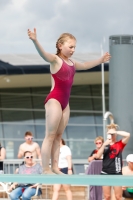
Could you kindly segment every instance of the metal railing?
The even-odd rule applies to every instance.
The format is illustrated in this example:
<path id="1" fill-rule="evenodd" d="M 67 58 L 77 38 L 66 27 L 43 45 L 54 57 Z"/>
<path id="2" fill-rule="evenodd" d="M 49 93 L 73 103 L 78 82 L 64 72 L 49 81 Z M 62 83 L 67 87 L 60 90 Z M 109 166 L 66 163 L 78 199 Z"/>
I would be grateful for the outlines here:
<path id="1" fill-rule="evenodd" d="M 4 174 L 14 174 L 15 173 L 17 168 L 19 168 L 20 165 L 24 163 L 24 159 L 6 159 L 4 160 L 3 161 L 3 168 Z M 33 161 L 40 162 L 42 161 L 40 159 L 36 159 Z"/>
<path id="2" fill-rule="evenodd" d="M 3 161 L 3 168 L 4 174 L 13 174 L 15 173 L 17 168 L 19 168 L 19 167 L 24 161 L 24 159 L 6 159 L 4 160 Z M 85 173 L 85 171 L 86 169 L 89 164 L 87 160 L 88 159 L 73 159 L 73 170 L 74 174 L 78 174 Z M 76 168 L 78 165 L 82 166 L 82 170 L 81 172 L 77 172 Z M 39 159 L 34 159 L 34 161 L 39 163 L 42 161 Z M 123 159 L 123 166 L 127 165 L 126 164 L 126 159 Z"/>
<path id="3" fill-rule="evenodd" d="M 3 163 L 3 168 L 4 174 L 13 174 L 15 173 L 17 168 L 19 168 L 19 167 L 24 161 L 24 159 L 6 159 L 2 161 Z M 73 170 L 74 174 L 78 174 L 77 169 L 76 171 L 76 166 L 80 166 L 79 165 L 83 167 L 81 168 L 83 168 L 81 172 L 83 173 L 84 172 L 83 170 L 85 165 L 88 165 L 88 163 L 87 159 L 73 159 Z M 34 159 L 35 162 L 39 162 L 40 164 L 41 160 L 39 159 Z"/>

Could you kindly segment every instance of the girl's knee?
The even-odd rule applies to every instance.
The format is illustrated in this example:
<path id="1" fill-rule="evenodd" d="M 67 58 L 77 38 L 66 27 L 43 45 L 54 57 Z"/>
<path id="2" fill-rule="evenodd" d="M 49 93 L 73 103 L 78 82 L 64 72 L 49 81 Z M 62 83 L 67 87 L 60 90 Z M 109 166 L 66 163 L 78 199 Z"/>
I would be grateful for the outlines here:
<path id="1" fill-rule="evenodd" d="M 70 186 L 63 186 L 64 191 L 66 192 L 70 190 Z"/>
<path id="2" fill-rule="evenodd" d="M 62 137 L 62 133 L 57 133 L 55 137 L 55 139 L 59 141 L 59 143 Z"/>
<path id="3" fill-rule="evenodd" d="M 53 142 L 55 138 L 56 134 L 55 132 L 50 132 L 46 134 L 45 139 L 46 139 L 50 142 Z"/>
<path id="4" fill-rule="evenodd" d="M 105 194 L 104 196 L 105 200 L 111 200 L 111 195 L 109 194 Z"/>
<path id="5" fill-rule="evenodd" d="M 61 185 L 54 185 L 53 190 L 55 192 L 59 192 L 61 188 Z"/>

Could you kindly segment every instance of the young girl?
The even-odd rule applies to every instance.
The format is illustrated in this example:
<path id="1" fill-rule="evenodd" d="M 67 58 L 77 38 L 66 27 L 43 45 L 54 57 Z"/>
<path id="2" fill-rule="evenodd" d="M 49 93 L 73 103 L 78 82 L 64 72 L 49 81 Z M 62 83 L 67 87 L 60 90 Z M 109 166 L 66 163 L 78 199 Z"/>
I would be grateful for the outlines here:
<path id="1" fill-rule="evenodd" d="M 75 51 L 76 45 L 76 38 L 71 34 L 67 33 L 63 33 L 59 38 L 56 43 L 57 52 L 56 55 L 49 53 L 45 51 L 37 40 L 36 30 L 35 27 L 33 32 L 28 29 L 28 36 L 33 42 L 38 52 L 42 58 L 46 61 L 50 63 L 50 69 L 52 80 L 52 87 L 50 92 L 44 102 L 46 114 L 46 129 L 45 138 L 43 142 L 41 151 L 42 157 L 42 161 L 43 169 L 45 174 L 50 174 L 54 173 L 59 174 L 61 173 L 58 168 L 58 161 L 60 145 L 60 141 L 63 133 L 68 122 L 70 112 L 69 105 L 69 99 L 74 75 L 76 70 L 85 70 L 89 69 L 109 60 L 111 54 L 107 53 L 99 59 L 94 61 L 81 63 L 69 59 Z M 49 163 L 51 157 L 51 170 L 49 167 Z"/>

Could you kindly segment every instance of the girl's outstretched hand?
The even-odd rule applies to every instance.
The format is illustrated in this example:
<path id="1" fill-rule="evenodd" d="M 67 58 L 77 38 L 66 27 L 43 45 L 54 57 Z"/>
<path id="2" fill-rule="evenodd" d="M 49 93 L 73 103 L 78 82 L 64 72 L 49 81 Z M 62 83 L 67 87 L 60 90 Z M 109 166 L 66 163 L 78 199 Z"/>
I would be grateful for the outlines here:
<path id="1" fill-rule="evenodd" d="M 29 29 L 28 28 L 28 33 L 29 39 L 32 39 L 30 40 L 35 41 L 37 38 L 36 29 L 35 27 L 33 32 Z"/>
<path id="2" fill-rule="evenodd" d="M 107 51 L 102 57 L 103 62 L 102 60 L 103 64 L 104 63 L 110 60 L 111 56 Z"/>

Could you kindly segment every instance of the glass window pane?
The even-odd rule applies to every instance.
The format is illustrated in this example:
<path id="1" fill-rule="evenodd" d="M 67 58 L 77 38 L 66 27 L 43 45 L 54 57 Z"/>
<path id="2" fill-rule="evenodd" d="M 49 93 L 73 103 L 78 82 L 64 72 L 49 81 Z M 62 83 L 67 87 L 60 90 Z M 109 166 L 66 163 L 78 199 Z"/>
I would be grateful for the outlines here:
<path id="1" fill-rule="evenodd" d="M 33 112 L 35 123 L 41 123 L 45 124 L 45 110 L 41 111 L 35 111 Z"/>
<path id="2" fill-rule="evenodd" d="M 2 117 L 3 121 L 8 122 L 8 121 L 11 122 L 16 122 L 20 121 L 18 122 L 28 123 L 32 123 L 34 122 L 33 117 L 33 113 L 30 111 L 23 111 L 7 110 L 3 110 L 2 113 Z"/>
<path id="3" fill-rule="evenodd" d="M 108 97 L 109 97 L 109 84 L 105 84 L 105 96 Z"/>
<path id="4" fill-rule="evenodd" d="M 95 124 L 94 119 L 94 115 L 93 114 L 85 113 L 77 113 L 71 112 L 70 115 L 69 124 L 75 123 L 76 124 Z"/>
<path id="5" fill-rule="evenodd" d="M 11 91 L 13 90 L 9 91 L 10 92 L 6 94 L 2 94 L 1 97 L 1 107 L 4 108 L 32 108 L 31 99 L 30 93 L 30 89 L 25 89 L 24 94 L 20 92 L 24 90 L 20 89 L 17 89 L 13 91 L 15 92 L 13 93 L 17 93 L 18 91 L 18 94 L 12 94 Z M 5 92 L 9 90 L 5 90 L 3 91 L 1 92 L 3 93 L 7 93 Z"/>
<path id="6" fill-rule="evenodd" d="M 50 85 L 49 87 L 40 87 L 32 88 L 32 94 L 41 94 L 46 96 L 50 91 L 51 89 Z"/>
<path id="7" fill-rule="evenodd" d="M 102 96 L 102 85 L 91 85 L 90 88 L 91 86 L 91 92 L 92 90 L 91 96 Z M 108 97 L 109 95 L 109 85 L 107 84 L 104 85 L 105 91 L 105 96 Z"/>
<path id="8" fill-rule="evenodd" d="M 85 96 L 91 96 L 90 85 L 79 85 L 77 86 L 72 86 L 71 95 L 77 95 L 80 96 L 78 95 L 82 96 L 80 95 Z"/>
<path id="9" fill-rule="evenodd" d="M 69 126 L 69 124 L 66 128 L 66 130 L 67 134 L 70 140 L 70 138 L 79 139 L 93 139 L 98 136 L 96 134 L 96 130 L 95 126 Z"/>
<path id="10" fill-rule="evenodd" d="M 16 138 L 14 139 L 19 138 L 24 138 L 24 135 L 26 131 L 31 131 L 33 134 L 33 136 L 35 132 L 34 125 L 29 125 L 25 124 L 19 125 L 21 124 L 16 124 L 12 123 L 14 124 L 10 123 L 12 124 L 3 124 L 4 133 L 4 137 L 7 138 Z"/>
<path id="11" fill-rule="evenodd" d="M 2 125 L 2 124 L 0 123 L 0 138 L 4 137 L 3 136 Z M 0 113 L 0 122 L 2 121 L 1 118 L 1 110 Z M 1 140 L 0 142 L 1 144 Z"/>
<path id="12" fill-rule="evenodd" d="M 91 95 L 94 96 L 100 96 L 98 97 L 102 96 L 102 86 L 100 85 L 92 85 L 90 86 L 91 88 L 91 93 L 92 91 Z"/>
<path id="13" fill-rule="evenodd" d="M 18 93 L 16 94 L 21 93 L 28 93 L 29 95 L 30 91 L 30 88 L 7 88 L 3 89 L 0 89 L 0 93 L 4 94 L 2 93 L 8 93 L 12 94 L 13 93 Z"/>
<path id="14" fill-rule="evenodd" d="M 29 125 L 23 124 L 25 125 L 9 124 L 3 124 L 4 134 L 4 138 L 8 139 L 8 138 L 12 140 L 6 140 L 5 142 L 5 146 L 7 153 L 7 158 L 11 158 L 12 155 L 12 158 L 17 158 L 18 149 L 20 144 L 24 142 L 24 140 L 22 141 L 18 140 L 21 138 L 21 139 L 24 138 L 24 135 L 26 131 L 31 131 L 35 136 L 35 132 L 34 125 Z M 17 141 L 13 141 L 13 138 L 18 139 Z"/>
<path id="15" fill-rule="evenodd" d="M 69 100 L 70 105 L 70 109 L 73 110 L 93 110 L 92 104 L 92 100 L 89 98 L 81 98 L 75 97 L 77 98 L 70 97 L 70 102 Z"/>
<path id="16" fill-rule="evenodd" d="M 45 101 L 46 96 L 32 96 L 33 106 L 34 109 L 44 109 L 44 99 Z M 46 110 L 44 110 L 44 111 L 45 111 Z"/>
<path id="17" fill-rule="evenodd" d="M 95 116 L 95 123 L 98 124 L 103 124 L 103 117 L 102 112 L 101 114 L 97 114 L 93 115 Z"/>
<path id="18" fill-rule="evenodd" d="M 39 139 L 44 139 L 45 135 L 45 124 L 43 125 L 35 125 L 36 134 L 36 138 Z"/>
<path id="19" fill-rule="evenodd" d="M 102 111 L 102 98 L 93 98 L 92 102 L 93 100 L 93 109 L 97 111 Z"/>
<path id="20" fill-rule="evenodd" d="M 103 132 L 103 126 L 98 126 L 96 127 L 97 135 L 100 136 L 104 137 Z"/>
<path id="21" fill-rule="evenodd" d="M 95 149 L 95 147 L 93 140 L 92 142 L 86 141 L 70 141 L 68 142 L 67 143 L 67 144 L 70 148 L 72 152 L 72 158 L 75 159 L 84 159 L 88 160 L 86 159 L 90 156 L 91 152 Z"/>
<path id="22" fill-rule="evenodd" d="M 106 111 L 109 111 L 109 99 L 108 98 L 106 99 L 105 100 Z"/>
<path id="23" fill-rule="evenodd" d="M 76 174 L 85 173 L 84 164 L 74 164 L 73 169 L 74 167 L 74 173 Z"/>

